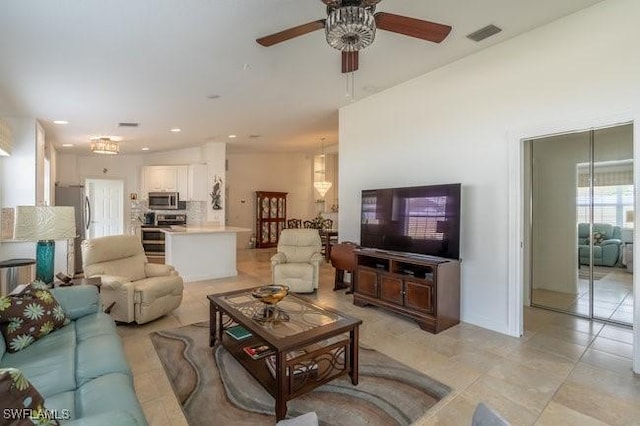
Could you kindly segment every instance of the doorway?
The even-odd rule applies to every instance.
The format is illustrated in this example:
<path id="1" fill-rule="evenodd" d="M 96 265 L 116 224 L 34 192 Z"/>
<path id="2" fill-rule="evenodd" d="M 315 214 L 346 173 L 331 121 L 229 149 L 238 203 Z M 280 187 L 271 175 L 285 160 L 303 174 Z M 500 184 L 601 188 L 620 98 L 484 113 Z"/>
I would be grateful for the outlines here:
<path id="1" fill-rule="evenodd" d="M 631 326 L 633 322 L 633 230 L 635 218 L 633 147 L 633 124 L 617 126 L 541 138 L 525 141 L 525 181 L 529 192 L 526 204 L 525 227 L 528 231 L 529 246 L 527 275 L 530 301 L 532 306 L 564 312 L 582 317 Z"/>
<path id="2" fill-rule="evenodd" d="M 111 235 L 119 235 L 123 233 L 124 213 L 124 183 L 122 180 L 100 179 L 86 179 L 85 184 L 87 195 L 89 202 L 88 216 L 89 225 L 87 238 L 91 239 Z"/>

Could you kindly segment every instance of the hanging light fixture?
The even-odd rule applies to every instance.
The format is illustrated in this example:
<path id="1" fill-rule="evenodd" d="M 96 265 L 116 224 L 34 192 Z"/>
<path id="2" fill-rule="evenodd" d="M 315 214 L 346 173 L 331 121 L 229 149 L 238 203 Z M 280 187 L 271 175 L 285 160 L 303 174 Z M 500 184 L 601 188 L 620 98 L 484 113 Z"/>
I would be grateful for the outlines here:
<path id="1" fill-rule="evenodd" d="M 329 45 L 338 50 L 349 52 L 358 51 L 367 47 L 374 41 L 376 29 L 375 17 L 372 11 L 368 8 L 356 6 L 347 6 L 334 9 L 329 14 L 326 21 L 325 28 L 326 39 Z"/>
<path id="2" fill-rule="evenodd" d="M 322 198 L 324 198 L 329 189 L 332 187 L 332 183 L 326 180 L 326 158 L 324 150 L 324 137 L 321 140 L 321 149 L 322 169 L 321 174 L 322 172 L 322 180 L 314 182 L 314 187 L 318 192 Z"/>
<path id="3" fill-rule="evenodd" d="M 348 53 L 357 52 L 369 46 L 375 40 L 376 24 L 374 12 L 376 2 L 372 2 L 375 3 L 366 7 L 360 6 L 348 6 L 338 7 L 330 11 L 326 20 L 325 27 L 325 34 L 327 43 L 335 49 Z M 353 56 L 349 55 L 346 58 L 348 66 L 352 71 L 346 74 L 346 96 L 351 98 L 351 102 L 355 100 L 355 78 L 353 70 L 353 64 L 349 64 L 349 61 L 354 61 Z"/>
<path id="4" fill-rule="evenodd" d="M 119 153 L 119 143 L 116 141 L 114 141 L 107 137 L 100 137 L 91 141 L 91 151 L 94 153 L 103 154 L 114 155 Z"/>

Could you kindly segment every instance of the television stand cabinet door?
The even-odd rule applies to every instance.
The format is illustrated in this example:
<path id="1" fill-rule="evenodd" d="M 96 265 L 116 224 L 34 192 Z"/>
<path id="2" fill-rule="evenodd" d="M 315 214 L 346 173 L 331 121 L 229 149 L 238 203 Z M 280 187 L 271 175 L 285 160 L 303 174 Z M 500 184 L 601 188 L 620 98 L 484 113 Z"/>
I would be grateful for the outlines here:
<path id="1" fill-rule="evenodd" d="M 368 249 L 356 250 L 356 270 L 354 276 L 354 304 L 358 306 L 374 305 L 406 316 L 415 320 L 423 330 L 437 333 L 459 323 L 460 311 L 460 261 L 430 256 L 412 255 Z"/>

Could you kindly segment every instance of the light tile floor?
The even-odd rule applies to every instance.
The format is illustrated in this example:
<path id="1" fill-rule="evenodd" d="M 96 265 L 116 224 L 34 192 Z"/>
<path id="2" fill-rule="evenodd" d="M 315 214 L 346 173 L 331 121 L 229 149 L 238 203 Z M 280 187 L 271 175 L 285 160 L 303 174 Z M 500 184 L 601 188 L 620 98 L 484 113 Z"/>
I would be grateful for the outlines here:
<path id="1" fill-rule="evenodd" d="M 432 409 L 415 425 L 469 425 L 474 408 L 479 401 L 485 401 L 514 425 L 619 425 L 640 424 L 640 377 L 631 372 L 632 331 L 626 329 L 534 308 L 525 308 L 525 335 L 518 339 L 464 323 L 436 335 L 424 332 L 412 321 L 374 307 L 357 307 L 352 304 L 352 297 L 341 291 L 333 292 L 333 267 L 324 263 L 321 272 L 320 290 L 312 297 L 321 303 L 362 319 L 361 338 L 362 342 L 452 387 L 452 393 Z M 171 314 L 143 326 L 119 325 L 118 330 L 123 339 L 125 350 L 133 372 L 136 391 L 150 425 L 183 425 L 187 424 L 148 335 L 152 331 L 179 327 L 191 323 L 208 320 L 207 294 L 260 285 L 270 282 L 270 258 L 273 250 L 240 250 L 238 254 L 239 277 L 226 279 L 186 283 L 183 304 Z"/>
<path id="2" fill-rule="evenodd" d="M 631 325 L 633 321 L 633 296 L 632 281 L 633 275 L 626 268 L 616 267 L 595 266 L 594 271 L 598 277 L 594 282 L 594 317 L 613 320 Z M 589 316 L 589 291 L 588 266 L 580 266 L 577 294 L 559 292 L 547 289 L 534 289 L 532 293 L 532 299 L 535 305 L 563 310 L 585 316 Z"/>

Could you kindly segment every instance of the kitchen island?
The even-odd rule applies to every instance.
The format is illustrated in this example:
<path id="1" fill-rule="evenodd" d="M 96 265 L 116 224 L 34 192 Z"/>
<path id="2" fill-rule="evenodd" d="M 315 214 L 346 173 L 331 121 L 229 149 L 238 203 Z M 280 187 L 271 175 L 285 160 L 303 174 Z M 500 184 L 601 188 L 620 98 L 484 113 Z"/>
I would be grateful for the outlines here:
<path id="1" fill-rule="evenodd" d="M 165 234 L 165 263 L 174 266 L 186 283 L 193 281 L 231 277 L 237 275 L 236 256 L 236 248 L 237 232 L 251 232 L 251 229 L 246 228 L 223 226 L 172 226 L 172 229 L 161 229 Z"/>

